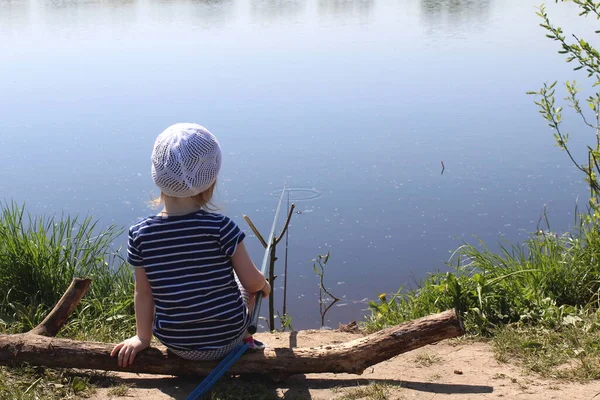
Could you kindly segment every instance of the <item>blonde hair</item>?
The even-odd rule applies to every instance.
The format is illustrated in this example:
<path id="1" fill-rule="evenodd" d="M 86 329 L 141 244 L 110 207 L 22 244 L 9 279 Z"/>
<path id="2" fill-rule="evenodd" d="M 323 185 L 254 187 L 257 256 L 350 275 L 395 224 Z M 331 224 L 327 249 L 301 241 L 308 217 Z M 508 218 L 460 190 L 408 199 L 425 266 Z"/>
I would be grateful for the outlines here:
<path id="1" fill-rule="evenodd" d="M 212 202 L 212 200 L 216 186 L 217 186 L 217 180 L 215 180 L 208 189 L 194 196 L 190 196 L 197 202 L 199 208 L 204 209 L 208 211 L 218 211 L 219 207 Z M 168 196 L 161 192 L 159 196 L 155 198 L 150 201 L 150 205 L 154 208 L 158 207 L 164 202 L 164 198 Z"/>

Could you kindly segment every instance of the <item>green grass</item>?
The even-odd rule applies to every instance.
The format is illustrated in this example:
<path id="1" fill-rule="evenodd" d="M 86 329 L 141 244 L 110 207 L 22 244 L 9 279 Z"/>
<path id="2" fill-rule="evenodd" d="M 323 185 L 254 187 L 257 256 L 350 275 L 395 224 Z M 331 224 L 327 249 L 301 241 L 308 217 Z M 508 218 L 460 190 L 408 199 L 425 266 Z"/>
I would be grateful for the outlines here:
<path id="1" fill-rule="evenodd" d="M 115 384 L 115 381 L 103 373 L 92 372 L 88 373 L 76 372 L 66 369 L 49 369 L 38 367 L 23 366 L 16 368 L 10 368 L 0 367 L 0 400 L 73 399 L 86 397 L 94 393 L 96 386 L 105 386 Z"/>
<path id="2" fill-rule="evenodd" d="M 518 325 L 503 327 L 497 331 L 493 343 L 494 350 L 499 361 L 506 362 L 518 362 L 528 370 L 547 378 L 574 380 L 584 382 L 589 380 L 600 379 L 600 314 L 594 313 L 565 319 L 559 328 L 546 328 L 542 326 Z"/>
<path id="3" fill-rule="evenodd" d="M 576 232 L 559 235 L 540 231 L 521 244 L 501 246 L 500 252 L 492 252 L 482 243 L 477 247 L 470 245 L 461 246 L 454 254 L 454 273 L 434 273 L 422 281 L 418 288 L 410 291 L 400 290 L 389 298 L 386 294 L 379 295 L 379 300 L 370 302 L 371 313 L 364 323 L 364 329 L 371 332 L 409 320 L 452 308 L 457 308 L 465 323 L 467 334 L 472 337 L 490 338 L 499 360 L 521 363 L 526 370 L 548 377 L 582 381 L 600 378 L 600 318 L 598 313 L 600 282 L 600 219 L 599 215 L 580 215 L 580 222 Z"/>
<path id="4" fill-rule="evenodd" d="M 60 332 L 60 336 L 74 339 L 116 342 L 134 333 L 135 327 L 133 303 L 133 290 L 134 284 L 132 271 L 120 254 L 120 249 L 113 249 L 112 244 L 123 231 L 114 226 L 101 229 L 98 222 L 89 217 L 81 218 L 68 216 L 54 217 L 32 217 L 26 214 L 24 208 L 13 203 L 0 205 L 0 333 L 15 333 L 26 332 L 40 323 L 62 295 L 74 277 L 92 278 L 92 283 L 80 304 Z M 102 375 L 95 374 L 78 375 L 67 369 L 19 368 L 1 367 L 0 372 L 0 399 L 61 399 L 76 398 L 90 394 Z"/>
<path id="5" fill-rule="evenodd" d="M 112 387 L 108 390 L 107 395 L 110 397 L 121 397 L 126 396 L 130 388 L 128 385 L 120 384 L 120 385 Z"/>
<path id="6" fill-rule="evenodd" d="M 371 384 L 354 388 L 341 390 L 339 391 L 343 392 L 340 397 L 335 397 L 336 400 L 357 400 L 361 399 L 368 400 L 386 400 L 390 398 L 390 385 L 383 384 L 379 383 L 371 383 Z"/>
<path id="7" fill-rule="evenodd" d="M 77 339 L 118 340 L 131 332 L 134 326 L 133 289 L 134 284 L 132 271 L 120 254 L 119 249 L 113 249 L 112 244 L 123 231 L 114 226 L 103 229 L 91 217 L 81 218 L 68 216 L 54 217 L 32 217 L 26 214 L 23 207 L 13 203 L 0 206 L 0 298 L 0 332 L 13 333 L 27 331 L 38 325 L 60 298 L 74 277 L 90 277 L 93 282 L 78 308 L 61 332 L 61 336 Z"/>
<path id="8" fill-rule="evenodd" d="M 370 302 L 371 313 L 364 325 L 367 331 L 374 331 L 409 320 L 452 308 L 459 309 L 469 333 L 479 335 L 492 335 L 496 328 L 515 322 L 539 324 L 552 328 L 560 325 L 564 317 L 577 314 L 582 310 L 597 309 L 600 284 L 600 245 L 599 220 L 583 216 L 577 233 L 560 235 L 544 232 L 534 235 L 523 243 L 516 245 L 503 245 L 498 253 L 492 252 L 482 243 L 477 247 L 467 244 L 457 250 L 452 260 L 454 272 L 432 274 L 423 281 L 417 289 L 409 291 L 400 290 L 389 299 L 385 294 L 380 295 L 379 302 Z"/>

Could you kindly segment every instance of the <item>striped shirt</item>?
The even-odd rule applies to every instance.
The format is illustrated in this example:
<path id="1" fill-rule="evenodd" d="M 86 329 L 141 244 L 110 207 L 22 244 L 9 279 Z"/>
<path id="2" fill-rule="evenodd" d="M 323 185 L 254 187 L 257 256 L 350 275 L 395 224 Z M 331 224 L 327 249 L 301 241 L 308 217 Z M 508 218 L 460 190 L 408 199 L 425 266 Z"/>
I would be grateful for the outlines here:
<path id="1" fill-rule="evenodd" d="M 242 335 L 249 322 L 248 312 L 235 279 L 231 259 L 239 243 L 244 239 L 245 235 L 235 223 L 226 216 L 201 210 L 187 215 L 166 217 L 150 216 L 133 225 L 129 230 L 128 249 L 128 262 L 136 268 L 143 267 L 150 283 L 155 306 L 153 330 L 155 337 L 168 347 L 181 350 L 208 350 L 221 348 Z"/>

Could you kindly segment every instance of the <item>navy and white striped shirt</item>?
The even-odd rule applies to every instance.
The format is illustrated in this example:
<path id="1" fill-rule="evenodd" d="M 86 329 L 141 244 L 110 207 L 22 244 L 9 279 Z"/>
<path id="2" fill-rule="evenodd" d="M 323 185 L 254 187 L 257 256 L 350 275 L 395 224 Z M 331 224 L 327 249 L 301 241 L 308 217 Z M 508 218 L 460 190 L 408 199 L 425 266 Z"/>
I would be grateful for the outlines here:
<path id="1" fill-rule="evenodd" d="M 245 235 L 235 223 L 226 216 L 201 210 L 187 215 L 162 217 L 150 216 L 130 227 L 128 245 L 128 262 L 135 267 L 143 267 L 149 280 L 156 310 L 153 328 L 154 336 L 168 347 L 181 350 L 209 350 L 223 347 L 241 336 L 249 323 L 248 311 L 235 280 L 231 259 L 239 243 L 244 239 Z"/>

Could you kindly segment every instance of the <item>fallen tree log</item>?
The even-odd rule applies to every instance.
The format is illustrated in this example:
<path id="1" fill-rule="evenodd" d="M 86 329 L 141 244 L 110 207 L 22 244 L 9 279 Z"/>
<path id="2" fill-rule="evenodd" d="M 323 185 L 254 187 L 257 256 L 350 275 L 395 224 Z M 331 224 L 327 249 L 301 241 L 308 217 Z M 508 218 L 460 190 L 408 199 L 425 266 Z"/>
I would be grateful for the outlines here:
<path id="1" fill-rule="evenodd" d="M 460 319 L 455 310 L 449 310 L 444 312 L 404 323 L 348 342 L 308 348 L 269 347 L 263 351 L 246 354 L 228 370 L 230 375 L 255 374 L 267 375 L 275 379 L 281 379 L 295 374 L 328 372 L 361 374 L 366 368 L 405 352 L 446 339 L 464 335 L 464 328 Z M 133 365 L 126 368 L 118 367 L 116 358 L 111 358 L 109 354 L 114 344 L 91 342 L 85 342 L 27 334 L 0 335 L 0 365 L 16 365 L 26 363 L 33 365 L 53 367 L 93 369 L 182 376 L 204 376 L 210 373 L 216 365 L 217 361 L 190 361 L 179 358 L 162 347 L 151 347 L 138 354 Z"/>
<path id="2" fill-rule="evenodd" d="M 46 336 L 56 336 L 67 320 L 72 312 L 77 306 L 85 294 L 91 283 L 91 279 L 74 278 L 64 294 L 52 310 L 40 324 L 28 332 L 28 334 L 32 334 Z"/>

